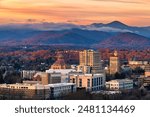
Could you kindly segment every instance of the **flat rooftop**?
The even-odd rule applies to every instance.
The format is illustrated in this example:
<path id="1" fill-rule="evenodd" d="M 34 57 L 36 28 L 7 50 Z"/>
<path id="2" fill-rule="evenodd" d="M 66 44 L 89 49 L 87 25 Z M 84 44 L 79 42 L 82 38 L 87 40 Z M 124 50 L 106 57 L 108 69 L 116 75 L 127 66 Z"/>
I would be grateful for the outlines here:
<path id="1" fill-rule="evenodd" d="M 75 85 L 75 83 L 58 83 L 54 84 L 49 84 L 46 86 L 53 87 L 57 87 L 66 86 Z"/>
<path id="2" fill-rule="evenodd" d="M 56 72 L 57 74 L 57 72 L 61 73 L 65 73 L 74 72 L 77 70 L 71 69 L 50 69 L 45 71 L 47 72 L 45 73 L 51 73 Z"/>
<path id="3" fill-rule="evenodd" d="M 134 80 L 131 79 L 116 79 L 108 81 L 109 82 L 130 82 Z"/>
<path id="4" fill-rule="evenodd" d="M 70 74 L 73 76 L 104 76 L 104 74 L 100 73 L 102 74 L 98 73 L 100 74 Z"/>

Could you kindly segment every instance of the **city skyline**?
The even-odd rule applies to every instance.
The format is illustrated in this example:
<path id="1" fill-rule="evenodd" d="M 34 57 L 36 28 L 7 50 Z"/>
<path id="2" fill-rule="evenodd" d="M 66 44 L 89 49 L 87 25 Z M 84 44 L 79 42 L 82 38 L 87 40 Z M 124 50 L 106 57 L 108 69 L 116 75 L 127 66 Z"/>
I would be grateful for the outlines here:
<path id="1" fill-rule="evenodd" d="M 131 0 L 133 1 L 127 0 L 79 0 L 81 1 L 65 0 L 61 1 L 55 0 L 28 0 L 24 1 L 18 0 L 0 0 L 0 22 L 1 24 L 14 23 L 25 23 L 54 22 L 56 23 L 61 22 L 65 23 L 84 24 L 88 24 L 96 22 L 108 23 L 114 20 L 118 20 L 125 23 L 129 25 L 146 26 L 150 25 L 150 10 L 149 6 L 150 2 L 149 0 Z"/>

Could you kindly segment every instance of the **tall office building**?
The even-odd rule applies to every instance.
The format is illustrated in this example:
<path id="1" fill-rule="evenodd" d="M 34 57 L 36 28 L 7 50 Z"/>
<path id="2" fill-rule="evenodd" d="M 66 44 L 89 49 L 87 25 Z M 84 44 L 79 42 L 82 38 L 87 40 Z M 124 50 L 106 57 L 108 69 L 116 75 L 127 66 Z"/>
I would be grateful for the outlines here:
<path id="1" fill-rule="evenodd" d="M 81 70 L 85 72 L 85 73 L 87 72 L 90 73 L 88 72 L 93 73 L 101 73 L 102 68 L 101 63 L 100 55 L 99 52 L 97 52 L 93 50 L 83 50 L 85 51 L 81 51 L 79 54 L 79 59 L 80 63 L 79 67 L 83 69 Z"/>
<path id="2" fill-rule="evenodd" d="M 110 74 L 115 74 L 115 73 L 120 71 L 120 64 L 119 60 L 118 53 L 116 50 L 113 55 L 113 56 L 110 57 L 110 64 L 109 68 L 110 70 Z"/>

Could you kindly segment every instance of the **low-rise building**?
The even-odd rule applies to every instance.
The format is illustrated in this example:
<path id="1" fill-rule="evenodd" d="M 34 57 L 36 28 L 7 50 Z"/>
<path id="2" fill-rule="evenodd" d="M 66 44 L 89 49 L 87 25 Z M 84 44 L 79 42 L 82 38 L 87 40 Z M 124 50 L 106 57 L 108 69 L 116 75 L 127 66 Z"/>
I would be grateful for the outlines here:
<path id="1" fill-rule="evenodd" d="M 46 86 L 49 87 L 50 97 L 50 99 L 57 98 L 62 97 L 60 96 L 64 96 L 70 93 L 76 92 L 76 84 L 74 83 L 59 83 L 55 84 L 50 84 Z"/>
<path id="2" fill-rule="evenodd" d="M 143 80 L 143 85 L 146 86 L 150 86 L 150 77 L 144 77 Z"/>
<path id="3" fill-rule="evenodd" d="M 61 73 L 51 72 L 53 73 L 39 72 L 34 75 L 34 80 L 38 80 L 41 81 L 42 84 L 45 85 L 57 83 L 61 83 Z"/>
<path id="4" fill-rule="evenodd" d="M 8 99 L 48 99 L 49 97 L 49 92 L 48 87 L 43 86 L 45 85 L 37 84 L 30 84 L 22 83 L 18 83 L 16 84 L 1 84 L 0 87 L 0 94 L 1 94 Z"/>
<path id="5" fill-rule="evenodd" d="M 2 84 L 1 83 L 0 88 L 4 88 L 15 89 L 26 89 L 35 90 L 40 89 L 44 89 L 44 85 L 38 84 L 31 84 L 21 83 L 18 83 L 14 84 Z"/>
<path id="6" fill-rule="evenodd" d="M 133 80 L 127 79 L 115 79 L 117 80 L 113 80 L 106 82 L 106 89 L 111 90 L 122 90 L 129 89 L 133 89 Z"/>
<path id="7" fill-rule="evenodd" d="M 32 79 L 33 77 L 38 71 L 32 70 L 23 70 L 21 73 L 22 78 L 25 79 Z"/>
<path id="8" fill-rule="evenodd" d="M 138 60 L 140 61 L 136 60 L 138 61 L 134 60 L 133 61 L 129 61 L 129 65 L 147 65 L 148 63 L 148 61 L 144 61 L 140 60 L 142 61 Z"/>
<path id="9" fill-rule="evenodd" d="M 25 98 L 26 99 L 53 99 L 58 98 L 62 96 L 64 96 L 70 93 L 76 92 L 76 84 L 72 83 L 60 83 L 44 85 L 40 84 L 28 84 L 22 83 L 19 83 L 15 84 L 1 84 L 0 87 L 0 92 L 2 92 L 2 94 L 7 95 L 9 96 L 10 94 L 16 96 L 18 95 Z"/>
<path id="10" fill-rule="evenodd" d="M 72 69 L 50 69 L 45 71 L 47 72 L 45 73 L 60 73 L 61 75 L 61 82 L 63 83 L 67 82 L 65 83 L 68 83 L 69 75 L 71 72 L 76 72 L 76 70 Z"/>
<path id="11" fill-rule="evenodd" d="M 104 88 L 105 84 L 105 75 L 103 74 L 75 74 L 77 75 L 71 74 L 70 77 L 70 83 L 74 83 L 76 84 L 78 88 L 86 88 L 87 91 L 95 91 L 102 90 Z"/>
<path id="12" fill-rule="evenodd" d="M 139 68 L 145 69 L 145 66 L 149 64 L 149 62 L 148 61 L 144 61 L 140 60 L 142 61 L 138 60 L 132 60 L 134 61 L 129 61 L 129 66 L 133 69 L 137 68 L 135 67 L 141 67 Z"/>

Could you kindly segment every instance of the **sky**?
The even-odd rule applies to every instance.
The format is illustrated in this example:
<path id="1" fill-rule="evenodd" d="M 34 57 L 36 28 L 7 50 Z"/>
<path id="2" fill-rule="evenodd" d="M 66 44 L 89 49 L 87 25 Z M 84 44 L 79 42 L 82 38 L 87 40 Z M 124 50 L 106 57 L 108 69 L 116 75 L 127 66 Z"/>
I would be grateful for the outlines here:
<path id="1" fill-rule="evenodd" d="M 107 23 L 115 20 L 123 22 L 129 25 L 144 26 L 150 26 L 150 0 L 0 0 L 0 24 L 15 23 L 34 23 L 45 22 L 66 23 L 82 24 L 101 23 Z"/>

